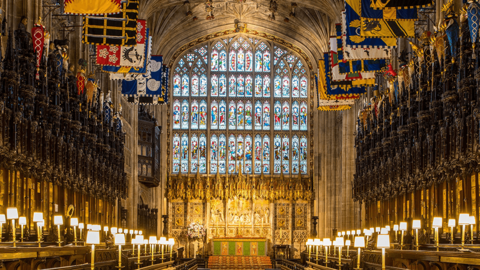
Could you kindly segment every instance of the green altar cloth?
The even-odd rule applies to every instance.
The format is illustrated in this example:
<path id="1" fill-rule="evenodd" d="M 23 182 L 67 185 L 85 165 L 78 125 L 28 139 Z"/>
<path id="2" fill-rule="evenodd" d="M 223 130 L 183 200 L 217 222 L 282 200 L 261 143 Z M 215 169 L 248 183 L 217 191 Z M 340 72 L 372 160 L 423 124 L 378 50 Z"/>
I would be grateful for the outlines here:
<path id="1" fill-rule="evenodd" d="M 266 256 L 267 247 L 266 246 L 266 238 L 213 238 L 213 255 L 240 256 Z"/>

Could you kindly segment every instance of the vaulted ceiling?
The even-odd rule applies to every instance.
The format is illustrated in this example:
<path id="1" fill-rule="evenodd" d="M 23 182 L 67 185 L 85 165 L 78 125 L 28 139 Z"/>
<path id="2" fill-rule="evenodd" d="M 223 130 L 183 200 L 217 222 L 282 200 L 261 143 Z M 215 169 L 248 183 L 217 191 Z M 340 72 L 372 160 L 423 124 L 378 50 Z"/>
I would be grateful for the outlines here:
<path id="1" fill-rule="evenodd" d="M 343 8 L 343 0 L 302 0 L 298 2 L 286 0 L 213 0 L 213 13 L 215 18 L 207 21 L 206 0 L 142 0 L 139 17 L 148 19 L 148 27 L 150 27 L 153 38 L 152 54 L 164 54 L 164 60 L 169 62 L 175 52 L 181 47 L 196 39 L 221 31 L 235 29 L 235 23 L 246 24 L 248 30 L 252 30 L 272 35 L 292 44 L 303 50 L 314 63 L 323 57 L 322 53 L 328 50 L 328 40 L 330 35 L 334 33 L 334 24 L 340 22 L 340 12 Z M 276 2 L 275 20 L 271 19 L 272 10 L 271 6 L 272 2 Z"/>

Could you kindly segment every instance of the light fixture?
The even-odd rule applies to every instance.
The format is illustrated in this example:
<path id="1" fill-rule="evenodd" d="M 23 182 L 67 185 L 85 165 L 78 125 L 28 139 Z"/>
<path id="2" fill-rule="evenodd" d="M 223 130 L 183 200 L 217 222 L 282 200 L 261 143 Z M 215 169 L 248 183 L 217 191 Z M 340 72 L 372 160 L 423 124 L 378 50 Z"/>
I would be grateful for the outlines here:
<path id="1" fill-rule="evenodd" d="M 360 269 L 360 264 L 361 252 L 361 248 L 365 248 L 365 238 L 361 236 L 356 236 L 358 237 L 355 237 L 354 247 L 358 248 L 357 261 L 357 269 Z"/>
<path id="2" fill-rule="evenodd" d="M 312 246 L 314 241 L 312 240 L 314 239 L 308 239 L 306 243 L 306 245 L 308 249 L 308 261 L 310 261 L 311 251 L 311 246 Z"/>
<path id="3" fill-rule="evenodd" d="M 116 235 L 118 231 L 117 228 L 118 227 L 111 227 L 110 230 L 113 235 Z"/>
<path id="4" fill-rule="evenodd" d="M 11 207 L 7 208 L 7 218 L 8 220 L 12 220 L 12 225 L 13 243 L 13 247 L 16 247 L 16 231 L 15 220 L 18 219 L 18 209 L 15 207 Z"/>
<path id="5" fill-rule="evenodd" d="M 83 232 L 82 232 L 84 228 L 84 223 L 79 223 L 80 235 L 80 240 L 83 240 Z"/>
<path id="6" fill-rule="evenodd" d="M 368 244 L 366 244 L 368 248 L 369 237 L 372 236 L 372 231 L 370 230 L 366 230 L 365 232 L 366 242 Z"/>
<path id="7" fill-rule="evenodd" d="M 471 244 L 473 244 L 474 236 L 474 226 L 472 226 L 476 224 L 475 218 L 476 217 L 472 215 L 471 217 L 470 215 L 470 219 L 471 233 Z"/>
<path id="8" fill-rule="evenodd" d="M 25 216 L 21 216 L 20 218 L 19 216 L 19 224 L 21 227 L 21 242 L 23 242 L 24 236 L 23 238 L 24 230 L 24 226 L 27 225 L 26 217 Z"/>
<path id="9" fill-rule="evenodd" d="M 380 234 L 388 234 L 388 230 L 385 228 L 381 228 Z"/>
<path id="10" fill-rule="evenodd" d="M 343 245 L 344 247 L 344 238 L 342 237 L 337 237 L 337 238 L 334 243 L 335 246 L 338 247 L 339 251 L 339 270 L 341 270 L 341 266 L 342 264 L 341 265 L 342 250 L 341 252 Z"/>
<path id="11" fill-rule="evenodd" d="M 132 235 L 134 231 L 131 229 L 129 231 L 130 236 L 131 235 Z"/>
<path id="12" fill-rule="evenodd" d="M 359 229 L 357 229 L 356 234 L 359 235 L 361 234 L 361 230 Z"/>
<path id="13" fill-rule="evenodd" d="M 403 250 L 403 247 L 404 233 L 407 229 L 407 223 L 405 222 L 400 222 L 400 226 L 399 227 L 401 231 L 401 246 L 400 244 L 401 250 Z"/>
<path id="14" fill-rule="evenodd" d="M 145 252 L 143 253 L 147 254 L 147 244 L 150 242 L 146 239 L 145 238 L 143 242 L 145 246 L 144 247 Z"/>
<path id="15" fill-rule="evenodd" d="M 341 232 L 339 230 L 337 233 L 338 238 L 339 237 L 341 236 Z"/>
<path id="16" fill-rule="evenodd" d="M 388 225 L 384 227 L 386 228 L 389 233 L 391 229 L 392 228 Z"/>
<path id="17" fill-rule="evenodd" d="M 104 242 L 108 241 L 107 240 L 109 228 L 108 226 L 104 226 L 103 231 L 104 229 L 105 235 L 105 241 Z"/>
<path id="18" fill-rule="evenodd" d="M 454 228 L 456 225 L 456 220 L 454 219 L 449 219 L 448 222 L 448 227 L 452 228 L 451 229 L 450 233 L 451 239 L 451 244 L 453 244 L 454 240 Z"/>
<path id="19" fill-rule="evenodd" d="M 369 228 L 370 232 L 372 232 L 372 235 L 375 231 L 375 229 L 376 228 L 373 227 Z"/>
<path id="20" fill-rule="evenodd" d="M 118 245 L 119 253 L 119 263 L 118 268 L 120 269 L 122 268 L 121 263 L 121 255 L 122 257 L 121 250 L 121 246 L 124 245 L 125 245 L 125 235 L 120 233 L 119 234 L 115 234 L 115 240 L 114 238 L 115 245 Z"/>
<path id="21" fill-rule="evenodd" d="M 76 226 L 78 226 L 78 218 L 71 218 L 70 221 L 70 225 L 74 227 L 74 241 L 76 247 L 77 245 L 76 229 Z"/>
<path id="22" fill-rule="evenodd" d="M 153 266 L 154 263 L 154 256 L 155 250 L 154 248 L 157 243 L 157 240 L 155 236 L 150 236 L 149 239 L 149 243 L 151 247 L 151 253 L 152 258 L 151 260 Z"/>
<path id="23" fill-rule="evenodd" d="M 142 235 L 136 235 L 135 242 L 138 246 L 138 256 L 137 263 L 140 268 L 140 263 L 141 249 L 141 245 L 144 241 L 144 236 Z"/>
<path id="24" fill-rule="evenodd" d="M 328 247 L 332 244 L 330 238 L 324 238 L 323 240 L 323 244 L 325 247 L 326 248 L 325 257 L 326 258 L 325 261 L 326 266 L 328 267 Z"/>
<path id="25" fill-rule="evenodd" d="M 54 225 L 57 225 L 58 233 L 58 246 L 61 246 L 61 239 L 60 230 L 60 226 L 63 225 L 63 216 L 59 215 L 55 215 L 54 218 Z"/>
<path id="26" fill-rule="evenodd" d="M 91 256 L 91 270 L 94 270 L 95 268 L 94 263 L 95 265 L 95 244 L 100 244 L 100 235 L 99 231 L 88 231 L 87 233 L 86 244 L 90 244 L 92 245 Z"/>
<path id="27" fill-rule="evenodd" d="M 174 238 L 170 238 L 169 237 L 168 242 L 170 246 L 170 259 L 172 262 L 173 258 L 173 247 L 175 243 L 175 242 Z"/>
<path id="28" fill-rule="evenodd" d="M 164 254 L 164 247 L 167 243 L 167 241 L 166 237 L 160 237 L 159 243 L 161 246 L 161 255 L 162 253 L 161 258 L 163 264 Z"/>
<path id="29" fill-rule="evenodd" d="M 345 244 L 347 247 L 347 258 L 349 258 L 349 247 L 351 244 L 351 240 L 347 240 L 346 239 Z"/>
<path id="30" fill-rule="evenodd" d="M 92 230 L 97 231 L 99 231 L 100 233 L 101 229 L 101 225 L 97 224 L 93 225 L 92 226 Z"/>
<path id="31" fill-rule="evenodd" d="M 393 229 L 395 233 L 395 242 L 398 242 L 397 235 L 398 235 L 399 225 L 395 224 L 394 225 Z"/>
<path id="32" fill-rule="evenodd" d="M 344 236 L 345 236 L 346 232 L 345 234 L 345 231 L 342 231 L 341 235 Z"/>
<path id="33" fill-rule="evenodd" d="M 352 231 L 346 231 L 347 236 L 349 236 L 351 232 Z"/>
<path id="34" fill-rule="evenodd" d="M 440 228 L 442 227 L 442 223 L 443 219 L 440 217 L 434 217 L 432 227 L 435 228 L 435 232 L 436 242 L 437 251 L 439 251 L 439 243 L 438 228 Z"/>
<path id="35" fill-rule="evenodd" d="M 92 224 L 87 224 L 87 230 L 92 230 Z M 87 232 L 87 234 L 88 234 L 88 233 Z"/>
<path id="36" fill-rule="evenodd" d="M 122 227 L 121 229 L 120 227 L 118 230 L 118 233 L 122 233 L 123 231 Z"/>
<path id="37" fill-rule="evenodd" d="M 40 226 L 40 222 L 43 222 L 43 213 L 41 212 L 34 212 L 33 217 L 33 222 L 36 222 L 37 224 L 37 230 L 38 246 L 41 247 L 41 239 L 42 239 Z M 1 216 L 3 215 L 0 215 L 0 242 L 1 240 Z"/>
<path id="38" fill-rule="evenodd" d="M 381 228 L 380 227 L 376 227 L 375 230 L 376 233 L 380 233 L 381 232 Z"/>
<path id="39" fill-rule="evenodd" d="M 137 240 L 132 237 L 131 239 L 131 243 L 133 247 L 132 250 L 132 256 L 135 256 L 135 251 L 136 247 L 135 246 L 137 242 L 135 241 Z"/>
<path id="40" fill-rule="evenodd" d="M 419 250 L 418 237 L 418 229 L 421 229 L 421 220 L 420 220 L 416 219 L 418 220 L 413 220 L 412 223 L 412 229 L 415 229 L 416 233 L 416 238 L 415 236 L 416 242 L 416 250 Z"/>
<path id="41" fill-rule="evenodd" d="M 134 233 L 136 236 L 138 234 L 138 230 L 135 230 Z"/>
<path id="42" fill-rule="evenodd" d="M 317 239 L 317 238 L 313 240 L 313 244 L 316 248 L 316 261 L 318 265 L 318 253 L 319 247 L 321 244 L 321 243 L 320 239 Z"/>
<path id="43" fill-rule="evenodd" d="M 381 248 L 382 250 L 382 270 L 385 270 L 385 248 L 390 248 L 390 246 L 389 235 L 383 235 L 379 234 L 377 238 L 377 248 Z"/>
<path id="44" fill-rule="evenodd" d="M 140 230 L 139 233 L 141 236 L 143 234 L 142 230 Z"/>

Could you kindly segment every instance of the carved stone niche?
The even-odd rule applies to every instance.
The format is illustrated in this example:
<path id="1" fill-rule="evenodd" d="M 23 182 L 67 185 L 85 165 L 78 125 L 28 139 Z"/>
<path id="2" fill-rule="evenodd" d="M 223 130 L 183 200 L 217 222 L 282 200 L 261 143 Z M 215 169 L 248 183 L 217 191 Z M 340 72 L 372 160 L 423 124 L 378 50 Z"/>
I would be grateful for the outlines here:
<path id="1" fill-rule="evenodd" d="M 144 106 L 139 106 L 138 123 L 138 146 L 137 150 L 138 160 L 138 181 L 149 187 L 157 187 L 160 182 L 160 127 L 156 127 L 156 119 L 148 113 Z"/>

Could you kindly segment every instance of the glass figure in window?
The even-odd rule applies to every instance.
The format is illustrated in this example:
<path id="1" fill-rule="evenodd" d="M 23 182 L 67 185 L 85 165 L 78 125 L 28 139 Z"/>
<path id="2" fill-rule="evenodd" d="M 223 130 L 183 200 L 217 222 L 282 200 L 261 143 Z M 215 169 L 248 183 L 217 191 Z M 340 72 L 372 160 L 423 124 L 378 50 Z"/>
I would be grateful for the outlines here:
<path id="1" fill-rule="evenodd" d="M 285 135 L 282 141 L 282 161 L 283 173 L 289 173 L 289 140 Z"/>
<path id="2" fill-rule="evenodd" d="M 181 140 L 182 147 L 181 152 L 182 150 L 181 168 L 182 173 L 187 173 L 188 171 L 188 136 L 185 134 L 183 134 L 182 137 L 182 142 Z"/>
<path id="3" fill-rule="evenodd" d="M 276 75 L 278 76 L 275 76 L 274 83 L 274 97 L 281 97 L 281 80 L 280 76 Z"/>
<path id="4" fill-rule="evenodd" d="M 219 59 L 218 52 L 216 50 L 212 50 L 211 65 L 211 70 L 214 71 L 218 71 L 219 63 Z"/>
<path id="5" fill-rule="evenodd" d="M 193 75 L 191 80 L 192 86 L 192 91 L 191 95 L 194 96 L 198 96 L 199 92 L 199 80 L 197 75 Z"/>
<path id="6" fill-rule="evenodd" d="M 242 101 L 239 101 L 237 105 L 237 129 L 239 130 L 243 130 L 244 126 L 244 105 Z"/>
<path id="7" fill-rule="evenodd" d="M 276 101 L 274 105 L 274 130 L 281 130 L 281 109 L 280 102 Z"/>
<path id="8" fill-rule="evenodd" d="M 249 72 L 253 71 L 252 67 L 253 67 L 252 61 L 253 59 L 253 55 L 251 51 L 249 49 L 246 53 L 245 58 L 245 71 Z"/>
<path id="9" fill-rule="evenodd" d="M 198 103 L 195 99 L 192 103 L 191 114 L 191 128 L 193 129 L 197 129 L 198 127 Z"/>
<path id="10" fill-rule="evenodd" d="M 285 97 L 289 97 L 290 92 L 290 88 L 289 79 L 287 76 L 284 76 L 283 79 L 282 96 Z"/>
<path id="11" fill-rule="evenodd" d="M 199 167 L 200 173 L 206 173 L 206 139 L 204 134 L 203 133 L 200 137 L 199 144 Z"/>
<path id="12" fill-rule="evenodd" d="M 255 54 L 255 71 L 258 72 L 262 72 L 263 70 L 262 54 L 261 51 L 257 51 Z"/>
<path id="13" fill-rule="evenodd" d="M 298 171 L 299 161 L 299 141 L 297 136 L 295 134 L 292 139 L 292 173 L 294 174 L 298 174 L 299 170 Z"/>
<path id="14" fill-rule="evenodd" d="M 270 128 L 270 106 L 268 102 L 265 102 L 263 108 L 263 129 L 265 130 L 269 130 Z"/>
<path id="15" fill-rule="evenodd" d="M 306 174 L 307 172 L 307 141 L 304 135 L 301 139 L 300 142 L 300 171 L 302 174 Z"/>
<path id="16" fill-rule="evenodd" d="M 289 130 L 289 104 L 286 102 L 283 103 L 282 112 L 282 129 L 285 130 Z"/>
<path id="17" fill-rule="evenodd" d="M 225 135 L 222 134 L 220 137 L 219 144 L 219 169 L 220 173 L 225 173 L 226 167 L 226 140 Z"/>
<path id="18" fill-rule="evenodd" d="M 252 105 L 250 101 L 247 101 L 246 105 L 245 106 L 245 129 L 247 130 L 251 130 L 252 128 Z"/>
<path id="19" fill-rule="evenodd" d="M 257 74 L 255 81 L 255 97 L 262 97 L 262 80 L 260 76 L 258 75 Z"/>
<path id="20" fill-rule="evenodd" d="M 193 134 L 191 138 L 191 172 L 194 173 L 197 171 L 198 165 L 198 140 L 197 135 Z"/>
<path id="21" fill-rule="evenodd" d="M 200 103 L 199 116 L 199 123 L 200 129 L 206 129 L 207 115 L 207 106 L 205 101 L 203 99 Z"/>
<path id="22" fill-rule="evenodd" d="M 211 96 L 214 97 L 218 96 L 218 78 L 215 74 L 211 76 L 211 86 L 212 84 L 211 91 Z"/>
<path id="23" fill-rule="evenodd" d="M 245 96 L 248 97 L 252 97 L 252 84 L 253 86 L 252 79 L 252 78 L 249 74 L 246 78 L 245 83 Z"/>
<path id="24" fill-rule="evenodd" d="M 219 96 L 221 97 L 225 97 L 226 95 L 226 76 L 222 74 L 220 77 L 219 84 Z"/>
<path id="25" fill-rule="evenodd" d="M 227 57 L 226 53 L 223 49 L 220 53 L 219 64 L 219 71 L 226 71 L 226 67 Z"/>
<path id="26" fill-rule="evenodd" d="M 231 173 L 235 172 L 235 159 L 236 155 L 235 142 L 235 137 L 232 135 L 230 135 L 229 142 L 229 165 L 228 163 L 229 169 L 228 168 L 229 173 Z"/>
<path id="27" fill-rule="evenodd" d="M 301 79 L 300 86 L 300 96 L 304 98 L 308 97 L 307 96 L 307 79 L 306 77 L 302 77 Z"/>
<path id="28" fill-rule="evenodd" d="M 244 149 L 243 135 L 238 135 L 237 140 L 237 153 L 236 158 L 237 162 L 236 166 L 239 166 L 243 168 Z"/>
<path id="29" fill-rule="evenodd" d="M 251 173 L 252 171 L 252 139 L 250 135 L 247 135 L 245 141 L 245 167 L 244 169 L 245 173 Z"/>
<path id="30" fill-rule="evenodd" d="M 298 130 L 299 128 L 299 106 L 297 101 L 294 101 L 292 108 L 292 130 Z"/>
<path id="31" fill-rule="evenodd" d="M 270 157 L 270 144 L 269 137 L 266 135 L 265 134 L 263 141 L 263 172 L 265 173 L 269 173 Z"/>
<path id="32" fill-rule="evenodd" d="M 188 129 L 189 114 L 188 111 L 189 111 L 188 106 L 188 101 L 184 100 L 182 106 L 182 128 L 184 129 Z"/>
<path id="33" fill-rule="evenodd" d="M 236 81 L 235 76 L 232 75 L 229 80 L 229 96 L 231 97 L 235 97 L 236 95 Z"/>
<path id="34" fill-rule="evenodd" d="M 244 52 L 242 48 L 240 48 L 238 52 L 237 59 L 237 71 L 244 71 L 244 63 L 245 59 L 244 56 Z"/>
<path id="35" fill-rule="evenodd" d="M 216 101 L 213 101 L 211 107 L 211 129 L 217 129 L 218 127 L 218 106 Z"/>
<path id="36" fill-rule="evenodd" d="M 279 135 L 276 135 L 274 141 L 274 173 L 280 173 L 281 155 L 281 141 Z"/>
<path id="37" fill-rule="evenodd" d="M 185 96 L 189 96 L 189 79 L 187 75 L 184 75 L 182 78 L 182 95 Z"/>
<path id="38" fill-rule="evenodd" d="M 255 105 L 255 129 L 260 130 L 262 127 L 262 106 L 260 102 L 261 101 L 257 101 Z"/>
<path id="39" fill-rule="evenodd" d="M 263 80 L 263 97 L 270 97 L 270 77 L 266 75 Z"/>
<path id="40" fill-rule="evenodd" d="M 179 75 L 175 75 L 173 81 L 174 86 L 174 90 L 173 95 L 176 96 L 180 96 L 181 94 L 181 89 L 180 91 L 181 84 L 181 80 Z"/>
<path id="41" fill-rule="evenodd" d="M 226 106 L 225 101 L 221 101 L 220 103 L 219 124 L 219 128 L 221 129 L 225 129 L 226 127 Z"/>
<path id="42" fill-rule="evenodd" d="M 210 173 L 216 173 L 217 171 L 218 150 L 218 144 L 217 137 L 216 135 L 212 135 L 210 143 L 210 163 L 211 167 L 210 169 Z"/>
<path id="43" fill-rule="evenodd" d="M 201 75 L 200 80 L 200 96 L 207 96 L 207 77 L 205 75 Z"/>
<path id="44" fill-rule="evenodd" d="M 263 55 L 263 71 L 266 72 L 270 72 L 270 54 L 268 50 L 266 50 Z"/>
<path id="45" fill-rule="evenodd" d="M 180 166 L 180 138 L 178 134 L 177 133 L 174 137 L 173 142 L 173 172 L 175 173 L 179 172 Z"/>
<path id="46" fill-rule="evenodd" d="M 294 76 L 292 79 L 292 97 L 299 97 L 299 81 L 297 76 Z"/>
<path id="47" fill-rule="evenodd" d="M 173 128 L 176 129 L 180 128 L 180 104 L 178 100 L 176 100 L 173 105 Z"/>
<path id="48" fill-rule="evenodd" d="M 231 50 L 229 54 L 230 59 L 229 64 L 229 71 L 236 71 L 236 54 L 234 50 Z"/>
<path id="49" fill-rule="evenodd" d="M 236 109 L 235 102 L 231 101 L 229 105 L 229 129 L 235 129 L 236 125 Z"/>
<path id="50" fill-rule="evenodd" d="M 255 168 L 255 172 L 256 174 L 260 174 L 262 170 L 261 168 L 262 162 L 262 144 L 260 135 L 257 134 L 255 137 L 255 150 L 254 154 L 255 164 L 254 163 Z"/>
<path id="51" fill-rule="evenodd" d="M 307 107 L 305 102 L 302 102 L 300 110 L 300 129 L 303 130 L 307 130 Z"/>
<path id="52" fill-rule="evenodd" d="M 244 78 L 241 74 L 237 79 L 237 96 L 239 97 L 243 97 L 245 94 L 244 89 L 245 91 L 245 83 Z"/>

